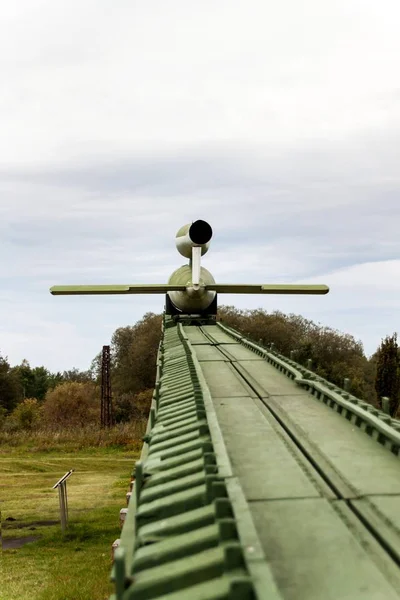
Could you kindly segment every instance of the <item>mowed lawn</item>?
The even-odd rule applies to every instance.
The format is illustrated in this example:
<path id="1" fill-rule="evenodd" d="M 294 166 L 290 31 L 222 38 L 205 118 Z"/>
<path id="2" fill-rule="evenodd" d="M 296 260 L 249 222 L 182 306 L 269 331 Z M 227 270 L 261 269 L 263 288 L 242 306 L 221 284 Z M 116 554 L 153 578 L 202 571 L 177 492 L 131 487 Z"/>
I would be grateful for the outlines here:
<path id="1" fill-rule="evenodd" d="M 125 506 L 130 477 L 137 453 L 124 450 L 111 449 L 85 450 L 67 454 L 60 451 L 27 453 L 14 448 L 0 451 L 0 492 L 2 503 L 2 532 L 3 544 L 0 600 L 106 600 L 113 590 L 109 581 L 111 569 L 111 544 L 120 536 L 119 521 L 119 509 Z M 66 535 L 62 535 L 59 520 L 59 507 L 58 492 L 51 489 L 55 482 L 71 468 L 74 472 L 68 481 L 69 526 Z M 19 538 L 38 538 L 17 548 Z"/>

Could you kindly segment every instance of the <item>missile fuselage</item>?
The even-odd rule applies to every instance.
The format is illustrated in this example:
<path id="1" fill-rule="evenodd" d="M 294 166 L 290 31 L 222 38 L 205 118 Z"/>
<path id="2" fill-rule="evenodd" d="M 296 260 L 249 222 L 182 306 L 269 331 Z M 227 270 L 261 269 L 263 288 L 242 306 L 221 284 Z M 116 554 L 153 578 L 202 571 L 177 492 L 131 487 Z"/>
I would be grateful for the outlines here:
<path id="1" fill-rule="evenodd" d="M 179 311 L 193 313 L 202 312 L 210 306 L 216 296 L 216 292 L 206 290 L 205 286 L 211 284 L 216 283 L 211 273 L 202 266 L 200 270 L 200 278 L 198 290 L 193 287 L 192 274 L 191 265 L 183 265 L 172 273 L 167 284 L 176 285 L 182 285 L 186 286 L 186 291 L 178 291 L 166 292 L 173 304 Z"/>
<path id="2" fill-rule="evenodd" d="M 187 289 L 183 291 L 176 291 L 166 292 L 169 298 L 175 308 L 182 313 L 202 313 L 208 309 L 214 301 L 216 296 L 216 292 L 207 290 L 205 286 L 216 283 L 213 277 L 208 270 L 200 266 L 200 257 L 204 255 L 208 250 L 212 236 L 212 228 L 206 221 L 198 220 L 191 224 L 185 225 L 178 230 L 175 240 L 176 246 L 181 255 L 189 259 L 189 263 L 180 267 L 172 273 L 168 281 L 169 285 L 183 285 Z M 197 265 L 194 263 L 198 261 Z"/>

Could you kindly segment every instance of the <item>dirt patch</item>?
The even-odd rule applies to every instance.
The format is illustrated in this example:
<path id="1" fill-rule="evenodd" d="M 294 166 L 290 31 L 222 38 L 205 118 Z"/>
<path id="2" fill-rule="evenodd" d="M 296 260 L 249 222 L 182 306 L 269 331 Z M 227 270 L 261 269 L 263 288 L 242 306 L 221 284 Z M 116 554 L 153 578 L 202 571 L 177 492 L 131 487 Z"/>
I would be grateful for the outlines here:
<path id="1" fill-rule="evenodd" d="M 51 520 L 37 521 L 26 523 L 18 523 L 14 519 L 13 522 L 3 523 L 3 530 L 10 529 L 18 529 L 29 528 L 29 529 L 38 527 L 43 526 L 50 526 L 59 524 L 60 520 Z M 10 519 L 6 519 L 7 522 Z"/>
<path id="2" fill-rule="evenodd" d="M 40 536 L 26 536 L 28 537 L 18 538 L 7 538 L 2 540 L 2 549 L 4 550 L 17 549 L 29 543 L 34 542 L 40 539 Z"/>

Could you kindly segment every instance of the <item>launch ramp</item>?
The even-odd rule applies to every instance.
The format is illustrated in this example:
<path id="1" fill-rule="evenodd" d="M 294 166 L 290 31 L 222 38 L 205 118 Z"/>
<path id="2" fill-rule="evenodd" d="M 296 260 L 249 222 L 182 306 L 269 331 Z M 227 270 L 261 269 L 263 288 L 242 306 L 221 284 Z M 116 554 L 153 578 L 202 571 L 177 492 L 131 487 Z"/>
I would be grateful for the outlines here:
<path id="1" fill-rule="evenodd" d="M 232 599 L 313 600 L 350 598 L 354 600 L 392 600 L 400 598 L 400 423 L 275 352 L 264 349 L 223 325 L 185 326 L 166 317 L 157 364 L 157 379 L 142 456 L 135 468 L 135 485 L 114 566 L 115 599 L 217 600 Z"/>

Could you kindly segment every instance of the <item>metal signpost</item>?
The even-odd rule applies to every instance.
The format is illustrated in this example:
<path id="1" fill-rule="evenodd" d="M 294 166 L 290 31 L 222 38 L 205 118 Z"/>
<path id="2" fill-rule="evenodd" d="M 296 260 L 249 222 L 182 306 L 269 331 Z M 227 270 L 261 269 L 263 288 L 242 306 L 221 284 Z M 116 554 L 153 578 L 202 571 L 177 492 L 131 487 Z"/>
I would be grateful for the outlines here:
<path id="1" fill-rule="evenodd" d="M 53 487 L 52 489 L 58 488 L 60 508 L 60 518 L 62 531 L 64 532 L 68 524 L 68 511 L 67 488 L 66 483 L 68 478 L 71 476 L 74 470 L 72 469 L 65 474 Z"/>

